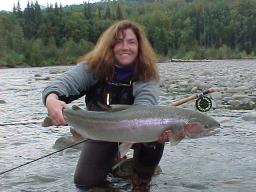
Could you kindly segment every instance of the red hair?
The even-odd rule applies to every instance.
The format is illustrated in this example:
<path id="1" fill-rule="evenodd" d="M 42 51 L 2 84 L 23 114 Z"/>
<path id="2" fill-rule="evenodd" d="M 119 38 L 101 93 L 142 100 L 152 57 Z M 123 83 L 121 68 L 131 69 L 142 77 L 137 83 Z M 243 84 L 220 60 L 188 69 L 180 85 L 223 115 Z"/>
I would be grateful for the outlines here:
<path id="1" fill-rule="evenodd" d="M 120 34 L 120 33 L 124 33 L 124 30 L 129 29 L 133 31 L 137 38 L 138 42 L 138 56 L 135 63 L 135 68 L 133 79 L 136 80 L 140 80 L 144 81 L 151 80 L 159 80 L 159 75 L 156 66 L 156 55 L 145 34 L 141 27 L 137 24 L 133 22 L 126 20 L 122 20 L 112 25 L 104 32 L 102 34 L 98 40 L 93 50 L 81 57 L 78 61 L 88 64 L 89 68 L 95 75 L 97 77 L 101 79 L 113 79 L 115 59 L 113 52 L 113 49 Z"/>

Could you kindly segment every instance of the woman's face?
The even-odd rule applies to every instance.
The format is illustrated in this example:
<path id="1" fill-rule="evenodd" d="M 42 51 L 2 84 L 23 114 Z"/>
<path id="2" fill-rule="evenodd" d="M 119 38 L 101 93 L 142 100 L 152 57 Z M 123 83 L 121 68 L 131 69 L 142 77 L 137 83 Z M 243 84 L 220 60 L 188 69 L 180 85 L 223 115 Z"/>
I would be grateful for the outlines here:
<path id="1" fill-rule="evenodd" d="M 119 65 L 127 65 L 132 64 L 135 60 L 138 54 L 138 41 L 136 36 L 132 30 L 131 29 L 127 29 L 122 33 L 120 33 L 115 45 L 113 49 L 114 55 L 115 58 Z"/>

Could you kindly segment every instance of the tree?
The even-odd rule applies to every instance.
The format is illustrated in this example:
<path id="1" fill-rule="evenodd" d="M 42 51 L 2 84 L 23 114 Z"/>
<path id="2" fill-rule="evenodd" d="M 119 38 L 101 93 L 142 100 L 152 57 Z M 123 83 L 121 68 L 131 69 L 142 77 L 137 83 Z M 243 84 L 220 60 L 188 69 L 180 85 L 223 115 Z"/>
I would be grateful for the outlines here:
<path id="1" fill-rule="evenodd" d="M 111 19 L 112 16 L 111 13 L 110 7 L 107 3 L 105 14 L 105 18 L 107 19 Z"/>
<path id="2" fill-rule="evenodd" d="M 84 3 L 84 15 L 87 20 L 90 20 L 92 17 L 92 10 L 91 5 L 88 1 L 88 3 Z"/>
<path id="3" fill-rule="evenodd" d="M 36 39 L 31 41 L 31 45 L 28 56 L 29 60 L 28 61 L 31 66 L 36 66 L 41 65 L 45 58 L 44 57 L 44 52 L 45 48 L 43 43 L 41 39 Z"/>
<path id="4" fill-rule="evenodd" d="M 123 14 L 121 8 L 120 3 L 117 3 L 116 17 L 116 19 L 120 20 L 121 19 L 123 18 Z"/>

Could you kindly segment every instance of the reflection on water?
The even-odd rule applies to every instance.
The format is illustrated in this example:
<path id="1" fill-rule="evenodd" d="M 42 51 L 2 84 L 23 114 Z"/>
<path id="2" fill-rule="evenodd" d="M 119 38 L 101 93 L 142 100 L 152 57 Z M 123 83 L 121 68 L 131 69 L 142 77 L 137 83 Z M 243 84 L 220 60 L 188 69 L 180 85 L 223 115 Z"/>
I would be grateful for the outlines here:
<path id="1" fill-rule="evenodd" d="M 160 165 L 163 173 L 153 178 L 152 185 L 152 191 L 164 192 L 169 191 L 189 192 L 198 191 L 221 191 L 225 192 L 244 191 L 254 191 L 256 187 L 256 121 L 250 120 L 246 121 L 241 117 L 254 110 L 230 110 L 221 106 L 217 96 L 216 97 L 217 109 L 206 113 L 221 122 L 221 131 L 213 136 L 197 139 L 188 139 L 173 147 L 167 144 Z M 42 127 L 41 123 L 47 113 L 41 101 L 41 91 L 50 80 L 70 67 L 46 67 L 44 68 L 4 69 L 0 69 L 0 156 L 1 172 L 55 151 L 53 147 L 56 140 L 69 132 L 69 127 Z M 161 76 L 161 104 L 165 105 L 176 99 L 182 98 L 190 94 L 189 91 L 196 81 L 224 88 L 234 87 L 255 87 L 255 71 L 247 69 L 256 69 L 256 62 L 251 60 L 243 61 L 220 61 L 193 63 L 181 63 L 159 64 L 159 68 Z M 0 176 L 0 191 L 10 192 L 19 191 L 80 191 L 73 185 L 73 175 L 80 150 L 70 149 L 56 154 L 6 174 Z M 109 178 L 109 188 L 118 191 L 130 191 L 130 186 L 127 181 L 117 178 Z M 184 105 L 184 107 L 194 108 L 193 102 Z M 82 99 L 75 103 L 82 104 Z M 231 96 L 224 92 L 225 96 Z M 247 94 L 256 94 L 252 92 Z"/>

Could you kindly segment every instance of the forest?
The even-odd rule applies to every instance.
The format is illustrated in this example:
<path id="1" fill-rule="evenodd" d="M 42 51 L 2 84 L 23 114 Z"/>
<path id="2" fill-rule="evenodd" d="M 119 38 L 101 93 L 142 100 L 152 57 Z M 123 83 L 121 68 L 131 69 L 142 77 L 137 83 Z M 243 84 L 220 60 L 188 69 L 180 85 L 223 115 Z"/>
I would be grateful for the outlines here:
<path id="1" fill-rule="evenodd" d="M 85 3 L 80 5 L 64 6 L 57 3 L 42 7 L 36 2 L 28 3 L 25 9 L 21 11 L 19 0 L 14 6 L 12 12 L 0 11 L 0 67 L 13 67 L 21 65 L 30 66 L 65 65 L 76 63 L 79 57 L 92 49 L 101 33 L 109 26 L 116 21 L 123 19 L 127 19 L 139 23 L 144 29 L 150 42 L 157 54 L 160 62 L 173 58 L 178 59 L 229 59 L 252 58 L 256 58 L 256 0 L 139 0 L 122 0 L 108 1 L 110 0 L 93 3 Z"/>

